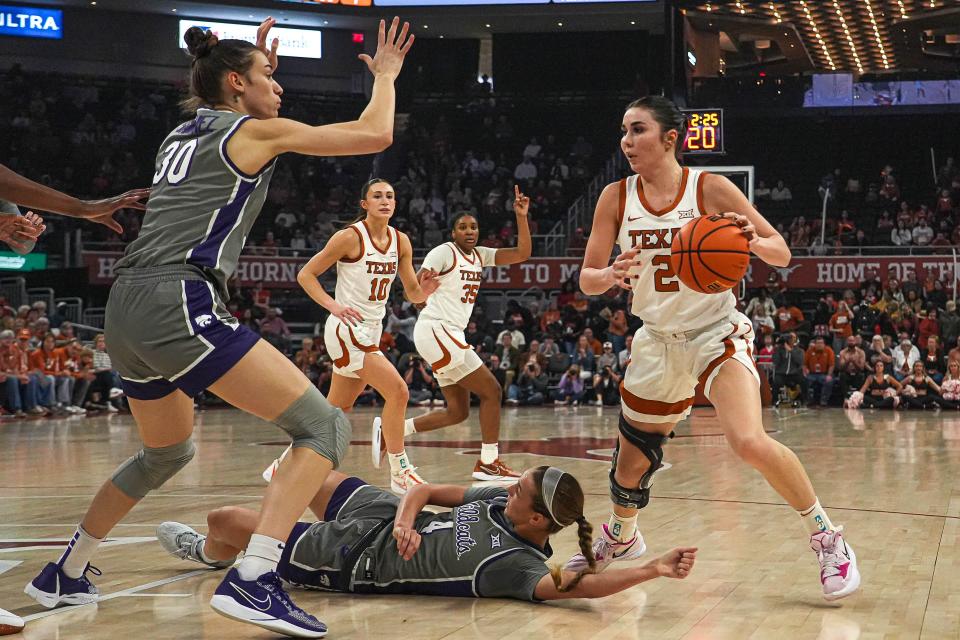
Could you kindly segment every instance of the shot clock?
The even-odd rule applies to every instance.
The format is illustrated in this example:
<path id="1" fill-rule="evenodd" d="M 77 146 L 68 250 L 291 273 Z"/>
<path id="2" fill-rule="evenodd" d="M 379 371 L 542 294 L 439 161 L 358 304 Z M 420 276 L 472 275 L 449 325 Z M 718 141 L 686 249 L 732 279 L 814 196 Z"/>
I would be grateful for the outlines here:
<path id="1" fill-rule="evenodd" d="M 687 119 L 687 133 L 682 151 L 685 154 L 725 154 L 723 128 L 723 109 L 688 109 L 683 111 Z"/>

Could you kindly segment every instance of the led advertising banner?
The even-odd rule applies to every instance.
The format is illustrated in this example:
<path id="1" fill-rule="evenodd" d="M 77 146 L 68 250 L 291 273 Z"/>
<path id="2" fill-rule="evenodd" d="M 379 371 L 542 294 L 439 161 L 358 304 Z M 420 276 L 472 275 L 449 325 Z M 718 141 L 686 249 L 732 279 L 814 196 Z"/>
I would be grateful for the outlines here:
<path id="1" fill-rule="evenodd" d="M 283 27 L 274 27 L 270 33 L 271 39 L 277 36 L 280 40 L 279 55 L 285 56 L 320 59 L 322 50 L 321 31 L 307 29 Z M 220 39 L 241 39 L 255 44 L 258 25 L 254 24 L 243 24 L 219 22 L 210 20 L 191 20 L 181 19 L 178 34 L 178 43 L 181 48 L 186 48 L 183 37 L 189 28 L 196 26 L 206 30 L 211 30 Z"/>
<path id="2" fill-rule="evenodd" d="M 30 7 L 0 5 L 0 35 L 53 39 L 63 39 L 63 15 L 61 10 L 46 9 Z"/>

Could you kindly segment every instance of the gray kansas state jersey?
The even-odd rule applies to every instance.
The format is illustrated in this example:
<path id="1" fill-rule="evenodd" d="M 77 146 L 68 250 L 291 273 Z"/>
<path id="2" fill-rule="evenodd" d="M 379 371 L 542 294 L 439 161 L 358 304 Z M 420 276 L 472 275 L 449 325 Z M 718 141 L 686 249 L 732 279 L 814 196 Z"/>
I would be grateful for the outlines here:
<path id="1" fill-rule="evenodd" d="M 199 109 L 195 118 L 181 125 L 169 134 L 161 146 L 156 160 L 152 191 L 138 238 L 128 245 L 125 254 L 117 263 L 116 268 L 138 268 L 180 264 L 189 264 L 201 268 L 214 284 L 223 299 L 227 298 L 226 282 L 234 272 L 245 241 L 263 205 L 275 163 L 271 162 L 255 175 L 245 174 L 236 167 L 226 155 L 226 147 L 230 138 L 249 116 L 227 111 Z"/>
<path id="2" fill-rule="evenodd" d="M 546 561 L 552 553 L 549 543 L 542 549 L 519 537 L 504 514 L 508 493 L 500 487 L 469 488 L 465 496 L 465 504 L 443 513 L 421 512 L 414 524 L 422 537 L 419 549 L 409 561 L 399 555 L 391 526 L 385 527 L 361 554 L 354 568 L 349 590 L 360 593 L 405 593 L 429 595 L 476 597 L 505 597 L 533 601 L 535 586 L 549 571 Z M 301 538 L 292 556 L 303 569 L 329 568 L 342 553 L 343 537 L 326 535 L 325 527 L 341 532 L 342 526 L 354 519 L 365 523 L 375 516 L 392 518 L 396 514 L 397 498 L 375 487 L 365 486 L 342 508 L 336 522 L 313 524 Z M 323 584 L 322 573 L 319 587 L 329 586 L 329 582 Z"/>

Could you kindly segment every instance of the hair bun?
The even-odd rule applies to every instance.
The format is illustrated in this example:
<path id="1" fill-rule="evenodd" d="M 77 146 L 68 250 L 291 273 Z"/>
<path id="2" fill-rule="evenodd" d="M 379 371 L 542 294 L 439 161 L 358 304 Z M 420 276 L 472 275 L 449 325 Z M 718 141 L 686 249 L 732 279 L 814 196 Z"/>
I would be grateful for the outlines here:
<path id="1" fill-rule="evenodd" d="M 199 27 L 195 26 L 189 28 L 184 35 L 184 40 L 187 45 L 188 52 L 196 59 L 201 58 L 209 54 L 212 48 L 218 44 L 218 37 L 210 30 L 205 30 Z"/>

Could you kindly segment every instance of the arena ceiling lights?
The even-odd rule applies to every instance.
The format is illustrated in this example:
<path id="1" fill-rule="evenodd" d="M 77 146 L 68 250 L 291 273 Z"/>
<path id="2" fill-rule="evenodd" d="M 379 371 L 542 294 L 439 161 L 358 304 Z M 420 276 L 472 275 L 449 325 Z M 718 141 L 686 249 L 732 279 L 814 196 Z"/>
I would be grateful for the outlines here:
<path id="1" fill-rule="evenodd" d="M 923 57 L 936 56 L 930 51 L 942 49 L 941 45 L 960 41 L 960 4 L 955 0 L 791 0 L 787 1 L 739 0 L 719 1 L 685 0 L 680 5 L 690 10 L 716 17 L 720 29 L 724 18 L 755 19 L 769 25 L 792 26 L 798 31 L 816 70 L 825 71 L 847 70 L 862 73 L 890 71 L 905 67 L 923 66 Z M 912 23 L 920 21 L 926 24 L 923 30 L 912 29 Z"/>

